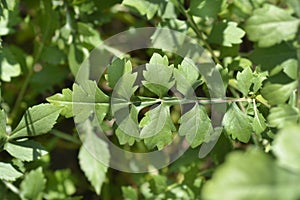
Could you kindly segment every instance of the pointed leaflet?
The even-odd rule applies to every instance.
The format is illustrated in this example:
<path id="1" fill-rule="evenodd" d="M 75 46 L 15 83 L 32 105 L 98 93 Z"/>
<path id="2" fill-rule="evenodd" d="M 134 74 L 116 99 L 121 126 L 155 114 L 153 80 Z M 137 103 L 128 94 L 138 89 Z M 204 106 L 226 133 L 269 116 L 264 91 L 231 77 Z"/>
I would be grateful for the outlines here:
<path id="1" fill-rule="evenodd" d="M 300 172 L 300 150 L 299 146 L 300 136 L 300 127 L 298 126 L 293 125 L 291 126 L 287 126 L 282 129 L 277 135 L 274 142 L 272 150 L 277 157 L 280 165 L 290 170 L 292 170 L 296 172 Z"/>
<path id="2" fill-rule="evenodd" d="M 21 120 L 17 126 L 12 132 L 13 133 L 9 136 L 9 140 L 16 139 L 16 138 L 25 137 L 35 136 L 39 135 L 44 134 L 51 130 L 57 119 L 59 115 L 60 111 L 56 106 L 49 104 L 39 104 L 41 105 L 34 106 L 28 109 L 23 116 Z"/>
<path id="3" fill-rule="evenodd" d="M 108 66 L 107 71 L 107 77 L 108 85 L 112 88 L 114 88 L 117 83 L 123 75 L 124 74 L 128 72 L 131 72 L 132 68 L 131 62 L 129 61 L 125 62 L 127 61 L 124 59 L 120 60 L 122 59 L 116 58 L 118 59 L 114 60 L 110 66 Z"/>
<path id="4" fill-rule="evenodd" d="M 107 170 L 107 166 L 110 158 L 110 154 L 106 143 L 97 136 L 92 130 L 91 124 L 87 121 L 83 123 L 83 127 L 86 131 L 86 137 L 78 155 L 80 167 L 83 171 L 85 175 L 92 185 L 98 195 L 101 193 L 101 189 L 102 185 L 105 180 Z"/>
<path id="5" fill-rule="evenodd" d="M 237 77 L 237 86 L 240 91 L 241 91 L 244 96 L 247 96 L 251 85 L 252 83 L 253 75 L 252 71 L 250 67 L 246 67 L 242 72 L 238 72 Z"/>
<path id="6" fill-rule="evenodd" d="M 36 142 L 30 140 L 26 140 L 24 141 L 12 141 L 5 144 L 4 148 L 8 153 L 14 157 L 19 159 L 22 161 L 31 161 L 36 160 L 40 158 L 48 153 L 42 145 Z"/>
<path id="7" fill-rule="evenodd" d="M 241 39 L 245 34 L 245 33 L 241 28 L 237 27 L 238 24 L 234 22 L 219 22 L 214 25 L 212 30 L 208 38 L 208 40 L 209 42 L 225 46 L 226 47 L 231 47 L 235 44 L 239 44 L 242 43 L 242 39 Z"/>
<path id="8" fill-rule="evenodd" d="M 130 114 L 126 116 L 126 117 L 122 122 L 118 123 L 118 126 L 115 133 L 118 138 L 120 144 L 123 145 L 127 143 L 131 146 L 132 145 L 133 145 L 135 141 L 139 136 L 138 117 L 138 110 L 135 106 L 131 106 Z"/>
<path id="9" fill-rule="evenodd" d="M 212 128 L 211 122 L 206 112 L 204 107 L 197 104 L 195 104 L 195 106 L 181 117 L 179 130 L 178 132 L 180 136 L 186 136 L 186 139 L 193 149 L 194 148 L 198 146 L 204 142 L 205 138 L 209 136 L 213 131 L 213 126 Z"/>
<path id="10" fill-rule="evenodd" d="M 256 149 L 251 149 L 246 152 L 247 153 L 237 152 L 230 153 L 224 164 L 218 167 L 211 180 L 208 181 L 204 186 L 202 193 L 202 199 L 231 199 L 229 200 L 252 199 L 298 199 L 300 196 L 299 183 L 300 185 L 300 177 L 297 175 L 279 167 L 268 155 Z"/>
<path id="11" fill-rule="evenodd" d="M 62 94 L 59 94 L 59 93 L 47 98 L 47 101 L 53 105 L 63 108 L 62 109 L 60 114 L 66 117 L 67 118 L 69 118 L 73 116 L 72 105 L 73 107 L 72 95 L 73 95 L 71 90 L 69 89 L 63 89 L 62 92 Z"/>
<path id="12" fill-rule="evenodd" d="M 237 139 L 242 142 L 246 143 L 249 141 L 252 131 L 251 122 L 249 118 L 246 114 L 241 111 L 235 103 L 232 103 L 231 107 L 229 109 L 225 114 L 223 119 L 223 123 L 225 130 L 229 136 L 230 135 L 231 135 L 233 139 Z"/>
<path id="13" fill-rule="evenodd" d="M 30 171 L 29 173 L 25 175 L 25 177 L 21 183 L 20 188 L 22 199 L 29 199 L 42 200 L 43 198 L 43 192 L 45 188 L 46 184 L 46 180 L 41 167 L 38 168 L 38 169 Z"/>
<path id="14" fill-rule="evenodd" d="M 147 112 L 145 116 L 140 123 L 140 126 L 143 127 L 143 128 L 141 132 L 141 136 L 145 138 L 144 142 L 148 149 L 152 149 L 156 147 L 160 150 L 165 146 L 171 143 L 172 141 L 172 131 L 176 130 L 172 121 L 170 115 L 169 107 L 166 106 L 162 104 Z"/>
<path id="15" fill-rule="evenodd" d="M 299 23 L 299 19 L 292 17 L 288 11 L 282 9 L 275 6 L 269 4 L 265 4 L 262 8 L 259 8 L 255 10 L 253 15 L 247 20 L 245 28 L 250 40 L 258 42 L 258 47 L 269 47 L 282 42 L 283 41 L 287 41 L 295 38 L 298 29 Z"/>
<path id="16" fill-rule="evenodd" d="M 75 84 L 73 86 L 73 114 L 75 117 L 74 119 L 76 123 L 79 123 L 85 121 L 92 113 L 95 109 L 101 109 L 102 113 L 107 113 L 108 108 L 109 104 L 108 105 L 109 100 L 108 96 L 101 91 L 98 87 L 96 82 L 91 80 L 86 80 L 86 81 L 80 84 L 81 85 Z"/>
<path id="17" fill-rule="evenodd" d="M 13 181 L 14 181 L 18 178 L 22 176 L 23 174 L 16 170 L 11 164 L 7 163 L 0 162 L 0 180 Z"/>
<path id="18" fill-rule="evenodd" d="M 163 128 L 167 122 L 167 120 L 169 112 L 169 108 L 161 104 L 153 109 L 152 109 L 146 113 L 146 115 L 142 120 L 141 122 L 141 126 L 143 126 L 143 128 L 140 134 L 141 137 L 144 138 L 150 137 L 160 132 Z"/>
<path id="19" fill-rule="evenodd" d="M 162 57 L 162 56 L 156 53 L 154 53 L 151 58 L 149 64 L 146 64 L 146 69 L 143 73 L 145 80 L 142 84 L 152 92 L 156 94 L 160 97 L 161 97 L 168 92 L 170 88 L 174 85 L 174 81 L 172 80 L 171 80 L 173 72 L 173 65 L 169 66 L 168 65 L 168 60 L 166 56 Z"/>
<path id="20" fill-rule="evenodd" d="M 192 60 L 188 58 L 184 58 L 184 59 L 180 65 L 179 64 L 178 69 L 174 68 L 174 76 L 176 83 L 176 89 L 180 92 L 187 97 L 188 96 L 193 96 L 194 90 L 193 88 L 198 86 L 200 83 L 199 79 L 198 81 L 199 76 L 199 72 L 193 61 L 194 60 Z"/>
<path id="21" fill-rule="evenodd" d="M 0 148 L 2 148 L 2 147 L 5 143 L 7 139 L 6 128 L 6 115 L 4 110 L 0 110 Z"/>

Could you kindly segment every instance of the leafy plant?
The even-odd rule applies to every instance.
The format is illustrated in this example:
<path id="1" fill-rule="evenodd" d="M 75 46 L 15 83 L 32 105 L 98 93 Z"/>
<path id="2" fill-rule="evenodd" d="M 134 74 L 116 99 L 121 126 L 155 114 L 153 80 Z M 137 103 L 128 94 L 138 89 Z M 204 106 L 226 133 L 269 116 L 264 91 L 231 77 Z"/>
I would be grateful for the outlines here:
<path id="1" fill-rule="evenodd" d="M 0 199 L 99 199 L 150 199 L 300 199 L 298 187 L 300 183 L 298 141 L 300 136 L 299 117 L 300 99 L 299 95 L 300 43 L 300 4 L 298 0 L 190 0 L 122 0 L 103 1 L 55 0 L 41 0 L 33 2 L 29 0 L 1 0 L 0 5 L 0 35 L 1 39 L 0 58 L 1 100 L 0 123 Z M 106 39 L 122 31 L 147 26 L 160 27 L 178 31 L 195 40 L 216 64 L 214 68 L 221 76 L 226 95 L 225 99 L 211 97 L 210 74 L 200 73 L 204 66 L 195 62 L 189 56 L 184 57 L 162 50 L 172 46 L 171 32 L 155 32 L 150 39 L 159 49 L 136 50 L 121 57 L 114 57 L 98 81 L 90 80 L 75 80 L 82 63 L 96 47 Z M 133 174 L 122 172 L 110 168 L 106 165 L 114 159 L 112 151 L 100 134 L 95 134 L 100 128 L 110 142 L 125 151 L 146 153 L 162 150 L 171 144 L 178 143 L 178 138 L 186 138 L 187 150 L 180 158 L 164 168 L 147 173 Z M 227 108 L 223 116 L 219 116 L 222 127 L 217 127 L 213 114 L 220 104 L 226 104 Z M 184 44 L 183 38 L 176 38 L 179 46 Z M 115 51 L 111 46 L 104 46 L 106 50 Z"/>

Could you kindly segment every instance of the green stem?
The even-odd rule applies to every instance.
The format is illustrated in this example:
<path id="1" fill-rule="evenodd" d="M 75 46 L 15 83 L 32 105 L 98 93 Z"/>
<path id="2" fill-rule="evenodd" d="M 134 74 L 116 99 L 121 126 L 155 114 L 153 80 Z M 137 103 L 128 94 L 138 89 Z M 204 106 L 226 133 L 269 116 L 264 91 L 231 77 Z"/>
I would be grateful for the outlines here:
<path id="1" fill-rule="evenodd" d="M 220 60 L 218 58 L 215 54 L 212 48 L 208 42 L 206 40 L 204 36 L 204 33 L 200 31 L 197 25 L 192 16 L 189 15 L 182 4 L 180 3 L 182 2 L 176 1 L 179 3 L 175 4 L 175 5 L 182 14 L 187 18 L 187 22 L 189 26 L 193 29 L 196 34 L 200 39 L 203 43 L 204 45 L 210 53 L 215 63 L 221 64 Z"/>
<path id="2" fill-rule="evenodd" d="M 51 133 L 57 137 L 65 140 L 76 144 L 81 145 L 81 141 L 77 138 L 63 132 L 55 129 L 54 129 L 49 133 Z"/>

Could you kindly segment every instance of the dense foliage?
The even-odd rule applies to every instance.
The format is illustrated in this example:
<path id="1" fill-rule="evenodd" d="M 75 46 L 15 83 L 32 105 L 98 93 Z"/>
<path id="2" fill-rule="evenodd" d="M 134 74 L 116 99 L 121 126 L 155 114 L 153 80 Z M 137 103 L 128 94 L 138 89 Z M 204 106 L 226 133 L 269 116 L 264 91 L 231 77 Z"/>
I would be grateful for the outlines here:
<path id="1" fill-rule="evenodd" d="M 300 199 L 300 150 L 297 145 L 300 140 L 299 111 L 300 107 L 299 83 L 300 61 L 300 0 L 105 0 L 1 0 L 0 5 L 0 34 L 1 38 L 0 57 L 1 98 L 0 127 L 0 199 L 119 199 L 238 199 Z M 220 100 L 227 106 L 217 140 L 213 133 L 214 125 L 211 116 L 211 105 L 220 103 L 219 99 L 210 99 L 208 77 L 201 73 L 191 60 L 159 49 L 147 49 L 134 51 L 121 58 L 114 58 L 99 81 L 87 81 L 82 84 L 74 83 L 79 67 L 92 50 L 104 40 L 122 31 L 148 26 L 167 28 L 178 31 L 196 40 L 210 55 L 222 77 L 226 97 Z M 102 140 L 90 131 L 96 121 L 114 144 L 128 151 L 145 152 L 162 149 L 175 141 L 176 136 L 185 137 L 190 146 L 183 156 L 167 167 L 147 173 L 127 173 L 112 169 L 97 161 L 82 144 L 99 147 L 92 150 L 109 162 L 111 158 L 110 151 Z M 113 94 L 131 103 L 129 115 L 118 124 L 114 118 L 124 107 L 112 108 L 110 104 Z M 197 100 L 184 106 L 183 112 L 176 94 L 185 95 L 192 85 Z M 208 155 L 199 155 L 199 149 L 211 141 L 218 141 Z M 85 122 L 83 129 L 87 134 L 84 141 L 78 134 L 73 119 L 77 122 Z M 90 102 L 95 103 L 95 113 L 90 113 Z M 160 45 L 169 46 L 168 40 L 160 40 Z M 81 103 L 81 109 L 73 110 L 75 103 Z M 140 71 L 134 71 L 142 64 L 146 66 Z M 129 123 L 130 119 L 135 122 L 135 126 Z M 143 77 L 137 85 L 138 76 Z M 181 83 L 184 78 L 189 85 Z M 74 102 L 74 93 L 79 101 Z"/>

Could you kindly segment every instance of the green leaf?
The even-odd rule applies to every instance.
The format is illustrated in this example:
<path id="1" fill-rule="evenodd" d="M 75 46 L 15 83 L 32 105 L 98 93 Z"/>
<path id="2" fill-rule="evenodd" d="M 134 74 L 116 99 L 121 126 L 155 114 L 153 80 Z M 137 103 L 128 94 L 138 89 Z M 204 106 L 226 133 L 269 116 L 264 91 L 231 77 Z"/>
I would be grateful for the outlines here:
<path id="1" fill-rule="evenodd" d="M 23 116 L 21 120 L 17 126 L 12 132 L 13 133 L 9 136 L 9 140 L 10 140 L 23 137 L 29 137 L 44 134 L 51 130 L 57 119 L 59 115 L 60 111 L 56 106 L 48 104 L 41 104 L 32 107 L 27 110 Z"/>
<path id="2" fill-rule="evenodd" d="M 238 24 L 235 22 L 219 22 L 214 25 L 212 30 L 208 38 L 208 41 L 212 43 L 222 45 L 226 47 L 231 47 L 235 44 L 239 44 L 242 43 L 242 39 L 240 38 L 244 37 L 245 33 L 241 28 L 237 27 Z"/>
<path id="3" fill-rule="evenodd" d="M 11 164 L 7 163 L 0 162 L 0 179 L 3 180 L 10 181 L 14 181 L 18 178 L 22 176 L 23 174 L 16 170 Z"/>
<path id="4" fill-rule="evenodd" d="M 204 107 L 197 104 L 195 104 L 195 106 L 181 117 L 180 122 L 180 126 L 178 132 L 180 136 L 186 136 L 186 139 L 193 149 L 194 148 L 198 146 L 204 142 L 205 138 L 207 138 L 213 131 L 213 127 Z"/>
<path id="5" fill-rule="evenodd" d="M 7 137 L 6 130 L 6 114 L 4 110 L 0 110 L 0 148 L 2 148 L 2 147 L 5 143 L 7 139 L 8 135 Z"/>
<path id="6" fill-rule="evenodd" d="M 26 174 L 22 182 L 21 183 L 20 188 L 22 199 L 29 199 L 27 200 L 34 199 L 39 200 L 43 199 L 43 192 L 45 188 L 46 184 L 46 180 L 41 167 L 38 168 L 38 169 L 30 171 L 28 174 Z"/>
<path id="7" fill-rule="evenodd" d="M 95 109 L 98 113 L 107 113 L 108 108 L 109 104 L 108 105 L 109 100 L 108 96 L 101 91 L 98 87 L 96 82 L 95 81 L 87 80 L 79 85 L 74 83 L 73 88 L 73 114 L 75 117 L 74 119 L 76 123 L 82 122 L 86 120 L 92 113 Z"/>
<path id="8" fill-rule="evenodd" d="M 257 42 L 259 47 L 269 47 L 282 42 L 283 41 L 287 41 L 295 38 L 298 28 L 299 24 L 299 20 L 291 16 L 290 13 L 278 7 L 269 4 L 265 4 L 262 8 L 259 8 L 255 10 L 253 15 L 247 20 L 245 28 L 250 40 Z"/>
<path id="9" fill-rule="evenodd" d="M 255 108 L 255 113 L 254 118 L 252 124 L 253 130 L 259 137 L 261 133 L 265 130 L 267 126 L 266 125 L 266 121 L 263 115 L 259 112 L 257 108 Z"/>
<path id="10" fill-rule="evenodd" d="M 141 124 L 142 127 L 143 125 L 143 128 L 140 134 L 141 137 L 144 138 L 150 137 L 160 132 L 166 124 L 167 123 L 167 119 L 169 115 L 169 109 L 168 107 L 161 104 L 153 109 L 152 109 L 146 113 L 146 116 L 142 119 Z"/>
<path id="11" fill-rule="evenodd" d="M 300 182 L 300 176 L 278 167 L 274 161 L 266 154 L 255 149 L 249 149 L 246 153 L 240 152 L 232 152 L 227 158 L 225 163 L 218 168 L 214 174 L 212 179 L 205 184 L 203 189 L 202 196 L 203 199 L 223 199 L 238 200 L 242 199 L 246 200 L 257 199 L 298 199 L 300 195 L 300 191 L 298 189 Z"/>
<path id="12" fill-rule="evenodd" d="M 174 76 L 176 83 L 176 89 L 184 95 L 186 96 L 190 96 L 193 95 L 195 86 L 196 87 L 199 86 L 200 82 L 198 79 L 200 74 L 192 59 L 187 58 L 184 58 L 184 59 L 180 65 L 179 64 L 178 69 L 174 68 Z"/>
<path id="13" fill-rule="evenodd" d="M 69 118 L 73 116 L 72 106 L 73 106 L 72 96 L 73 94 L 71 90 L 69 89 L 63 89 L 62 92 L 62 94 L 59 93 L 47 98 L 46 100 L 53 105 L 57 106 L 62 108 L 60 114 L 66 117 L 67 118 Z"/>
<path id="14" fill-rule="evenodd" d="M 250 67 L 246 67 L 242 72 L 238 72 L 237 75 L 237 86 L 240 91 L 241 91 L 244 96 L 247 96 L 251 85 L 252 83 L 253 77 L 253 73 Z"/>
<path id="15" fill-rule="evenodd" d="M 8 153 L 14 157 L 19 159 L 22 161 L 31 161 L 39 159 L 48 153 L 43 146 L 39 143 L 30 140 L 27 140 L 23 141 L 12 141 L 5 144 L 4 148 Z"/>
<path id="16" fill-rule="evenodd" d="M 123 197 L 124 200 L 138 200 L 138 195 L 137 191 L 133 188 L 128 186 L 126 187 L 123 186 L 121 189 L 122 189 L 122 193 Z"/>
<path id="17" fill-rule="evenodd" d="M 287 4 L 293 9 L 295 14 L 300 18 L 300 1 L 296 0 L 287 0 Z"/>
<path id="18" fill-rule="evenodd" d="M 162 1 L 160 0 L 123 0 L 122 4 L 126 5 L 127 6 L 135 8 L 141 15 L 146 15 L 146 16 L 148 20 L 153 18 L 156 13 L 161 5 Z"/>
<path id="19" fill-rule="evenodd" d="M 174 81 L 172 80 L 171 80 L 173 73 L 173 65 L 169 66 L 168 65 L 168 60 L 166 56 L 163 57 L 156 53 L 154 53 L 150 60 L 149 64 L 146 64 L 146 71 L 143 72 L 144 77 L 146 81 L 143 81 L 143 85 L 151 91 L 161 97 L 168 92 L 170 88 L 174 85 Z"/>
<path id="20" fill-rule="evenodd" d="M 258 92 L 259 88 L 260 90 L 263 84 L 263 81 L 267 79 L 267 77 L 268 73 L 266 72 L 262 72 L 264 73 L 255 73 L 253 79 L 252 77 L 253 87 L 253 91 L 254 93 Z"/>
<path id="21" fill-rule="evenodd" d="M 98 195 L 101 193 L 101 188 L 105 180 L 105 176 L 107 171 L 107 166 L 105 166 L 109 164 L 110 154 L 106 143 L 97 136 L 91 129 L 91 127 L 86 127 L 85 129 L 87 134 L 82 147 L 80 149 L 78 157 L 80 166 L 85 175 L 92 185 Z M 90 126 L 87 123 L 86 126 Z M 98 159 L 100 155 L 101 159 Z"/>
<path id="22" fill-rule="evenodd" d="M 283 104 L 276 107 L 274 107 L 270 109 L 270 113 L 268 117 L 269 126 L 274 127 L 282 128 L 289 125 L 297 122 L 299 118 L 299 111 L 294 107 L 288 104 Z"/>
<path id="23" fill-rule="evenodd" d="M 271 71 L 274 67 L 281 64 L 285 61 L 292 58 L 296 58 L 296 50 L 291 44 L 287 43 L 283 43 L 267 48 L 260 48 L 256 46 L 254 46 L 254 50 L 249 56 L 251 60 L 254 64 L 259 65 L 261 66 L 262 70 L 267 70 Z"/>
<path id="24" fill-rule="evenodd" d="M 290 59 L 281 64 L 282 67 L 284 72 L 291 78 L 294 80 L 297 80 L 298 76 L 298 63 L 296 59 Z"/>
<path id="25" fill-rule="evenodd" d="M 147 112 L 144 118 L 141 120 L 140 125 L 143 128 L 141 132 L 141 136 L 145 138 L 144 142 L 148 149 L 152 149 L 156 147 L 160 150 L 165 146 L 171 143 L 172 141 L 172 131 L 176 130 L 170 116 L 170 112 L 169 107 L 166 106 L 161 104 L 155 108 Z"/>
<path id="26" fill-rule="evenodd" d="M 275 105 L 286 102 L 289 98 L 294 89 L 296 89 L 297 85 L 297 83 L 296 81 L 291 83 L 283 85 L 281 84 L 267 84 L 266 87 L 265 85 L 261 91 L 262 96 L 267 100 L 270 105 Z"/>
<path id="27" fill-rule="evenodd" d="M 131 106 L 130 114 L 125 117 L 121 122 L 118 122 L 118 119 L 116 120 L 118 124 L 118 126 L 115 133 L 118 138 L 120 144 L 123 145 L 127 143 L 131 146 L 132 145 L 134 144 L 135 140 L 139 137 L 140 133 L 140 131 L 138 125 L 138 110 L 135 106 Z M 124 111 L 119 111 L 122 112 Z"/>
<path id="28" fill-rule="evenodd" d="M 272 150 L 278 159 L 279 165 L 283 167 L 296 172 L 300 172 L 300 151 L 299 146 L 300 134 L 300 130 L 299 126 L 291 125 L 293 126 L 287 126 L 278 133 L 273 144 Z"/>
<path id="29" fill-rule="evenodd" d="M 249 118 L 246 114 L 241 111 L 235 103 L 232 103 L 231 107 L 229 109 L 225 114 L 223 119 L 223 123 L 225 130 L 229 136 L 230 135 L 231 135 L 233 139 L 237 139 L 242 142 L 247 143 L 249 140 L 251 136 L 252 131 L 251 122 Z"/>
<path id="30" fill-rule="evenodd" d="M 125 62 L 127 61 L 125 59 L 122 59 L 122 60 L 118 58 L 114 60 L 110 66 L 108 66 L 107 71 L 107 77 L 108 85 L 112 88 L 114 88 L 117 83 L 124 74 L 128 72 L 131 72 L 132 68 L 131 62 L 129 61 Z"/>
<path id="31" fill-rule="evenodd" d="M 12 77 L 16 77 L 20 75 L 21 73 L 21 67 L 19 63 L 17 61 L 15 57 L 9 49 L 10 48 L 5 48 L 0 50 L 0 70 L 1 80 L 3 81 L 10 82 Z"/>
<path id="32" fill-rule="evenodd" d="M 189 13 L 192 15 L 204 18 L 207 17 L 215 18 L 221 9 L 222 3 L 224 1 L 220 0 L 191 0 L 190 4 Z"/>

